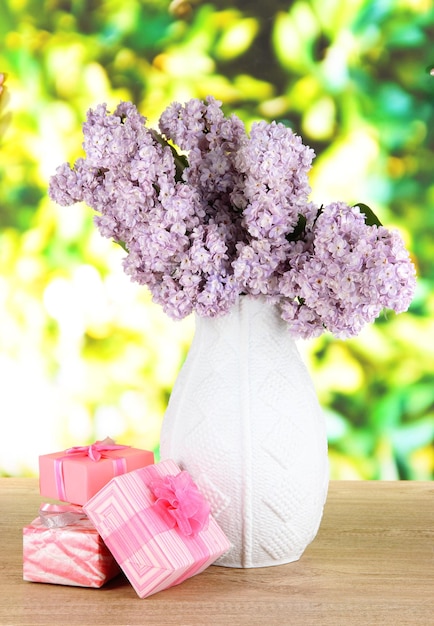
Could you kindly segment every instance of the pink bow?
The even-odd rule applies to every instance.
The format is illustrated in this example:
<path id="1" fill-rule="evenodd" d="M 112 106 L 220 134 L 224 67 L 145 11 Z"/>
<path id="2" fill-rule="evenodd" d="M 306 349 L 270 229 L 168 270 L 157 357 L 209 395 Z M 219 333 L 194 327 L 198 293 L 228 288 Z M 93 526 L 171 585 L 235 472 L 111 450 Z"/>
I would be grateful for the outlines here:
<path id="1" fill-rule="evenodd" d="M 188 472 L 183 471 L 176 475 L 168 475 L 163 478 L 155 480 L 150 483 L 150 488 L 155 497 L 157 498 L 153 506 L 164 520 L 170 528 L 177 526 L 182 534 L 186 536 L 195 536 L 202 530 L 208 526 L 210 513 L 210 506 L 198 489 Z"/>
<path id="2" fill-rule="evenodd" d="M 124 474 L 127 470 L 125 458 L 112 457 L 110 453 L 113 451 L 130 447 L 125 445 L 118 445 L 110 438 L 108 437 L 102 441 L 98 441 L 88 446 L 76 446 L 65 450 L 65 454 L 60 458 L 55 459 L 54 464 L 54 470 L 57 493 L 60 500 L 67 501 L 63 472 L 63 461 L 74 456 L 83 457 L 89 457 L 92 461 L 97 462 L 104 458 L 111 458 L 113 464 L 115 475 Z"/>
<path id="3" fill-rule="evenodd" d="M 110 456 L 107 452 L 128 447 L 124 445 L 118 445 L 108 436 L 105 440 L 99 441 L 87 446 L 75 446 L 70 448 L 65 451 L 67 455 L 84 456 L 88 456 L 92 461 L 98 462 L 102 458 L 106 458 Z"/>

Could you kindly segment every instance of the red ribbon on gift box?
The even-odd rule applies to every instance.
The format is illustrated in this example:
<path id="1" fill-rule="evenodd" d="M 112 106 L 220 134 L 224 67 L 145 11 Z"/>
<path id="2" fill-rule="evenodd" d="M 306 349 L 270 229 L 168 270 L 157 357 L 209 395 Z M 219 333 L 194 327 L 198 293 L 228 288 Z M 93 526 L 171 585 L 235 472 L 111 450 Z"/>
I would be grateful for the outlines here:
<path id="1" fill-rule="evenodd" d="M 117 444 L 110 438 L 108 437 L 101 441 L 97 441 L 87 446 L 75 446 L 65 450 L 65 455 L 59 459 L 55 459 L 55 463 L 54 467 L 57 492 L 60 500 L 67 500 L 66 496 L 63 472 L 63 461 L 68 458 L 75 457 L 89 457 L 92 461 L 97 462 L 103 459 L 111 458 L 114 468 L 114 476 L 125 473 L 127 469 L 125 458 L 114 457 L 110 456 L 112 451 L 131 447 L 124 445 Z"/>

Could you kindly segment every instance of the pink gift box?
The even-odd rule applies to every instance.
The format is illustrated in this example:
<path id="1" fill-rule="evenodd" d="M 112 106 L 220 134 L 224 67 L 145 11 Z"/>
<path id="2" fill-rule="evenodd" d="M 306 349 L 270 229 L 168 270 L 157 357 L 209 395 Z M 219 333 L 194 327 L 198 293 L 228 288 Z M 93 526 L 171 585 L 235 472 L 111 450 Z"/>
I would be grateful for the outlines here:
<path id="1" fill-rule="evenodd" d="M 83 508 L 93 522 L 138 595 L 143 598 L 180 583 L 192 576 L 201 572 L 232 546 L 209 512 L 209 507 L 188 473 L 183 471 L 170 459 L 114 478 L 93 497 Z M 175 487 L 171 497 L 170 490 L 174 483 Z"/>
<path id="2" fill-rule="evenodd" d="M 82 511 L 81 516 L 75 512 L 75 518 L 65 521 L 65 526 L 47 526 L 43 513 L 31 523 L 23 528 L 23 579 L 27 581 L 87 587 L 100 587 L 115 576 L 120 573 L 120 568 L 92 523 Z M 46 505 L 53 508 L 57 505 Z"/>
<path id="3" fill-rule="evenodd" d="M 63 451 L 39 456 L 39 482 L 40 494 L 44 497 L 51 498 L 80 505 L 84 504 L 106 484 L 113 477 L 154 463 L 154 456 L 153 452 L 115 444 L 112 440 L 108 439 L 88 446 L 76 447 Z"/>

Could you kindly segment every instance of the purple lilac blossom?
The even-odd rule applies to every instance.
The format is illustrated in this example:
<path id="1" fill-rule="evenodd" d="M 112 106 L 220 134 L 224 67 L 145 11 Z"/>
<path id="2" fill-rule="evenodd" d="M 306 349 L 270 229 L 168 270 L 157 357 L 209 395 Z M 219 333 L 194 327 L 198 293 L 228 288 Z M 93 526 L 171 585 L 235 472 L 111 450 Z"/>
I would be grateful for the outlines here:
<path id="1" fill-rule="evenodd" d="M 357 335 L 367 323 L 373 322 L 384 308 L 392 309 L 399 313 L 408 309 L 412 298 L 416 282 L 414 268 L 398 231 L 390 231 L 382 226 L 370 226 L 366 224 L 365 217 L 358 207 L 351 207 L 341 202 L 335 202 L 320 210 L 313 228 L 310 248 L 298 257 L 295 272 L 291 269 L 282 276 L 280 283 L 280 291 L 286 298 L 281 301 L 282 317 L 290 323 L 291 329 L 296 335 L 306 337 L 317 336 L 326 329 L 338 337 L 345 338 Z"/>
<path id="2" fill-rule="evenodd" d="M 386 307 L 401 313 L 409 307 L 415 288 L 415 270 L 399 234 L 379 226 L 367 225 L 363 212 L 338 201 L 320 209 L 308 200 L 310 190 L 308 176 L 314 154 L 291 129 L 275 122 L 253 124 L 249 135 L 237 115 L 225 116 L 218 101 L 209 95 L 204 102 L 194 98 L 183 105 L 174 102 L 163 112 L 159 121 L 160 133 L 146 126 L 146 120 L 131 103 L 121 102 L 112 115 L 104 104 L 90 110 L 83 126 L 85 158 L 78 159 L 72 168 L 67 164 L 61 165 L 51 179 L 49 191 L 51 198 L 63 206 L 85 201 L 97 214 L 95 221 L 101 235 L 121 243 L 127 250 L 123 268 L 131 279 L 148 287 L 154 300 L 174 319 L 180 319 L 194 312 L 205 317 L 226 314 L 242 294 L 261 296 L 277 304 L 292 333 L 300 337 L 314 337 L 327 330 L 340 337 L 354 336 Z"/>

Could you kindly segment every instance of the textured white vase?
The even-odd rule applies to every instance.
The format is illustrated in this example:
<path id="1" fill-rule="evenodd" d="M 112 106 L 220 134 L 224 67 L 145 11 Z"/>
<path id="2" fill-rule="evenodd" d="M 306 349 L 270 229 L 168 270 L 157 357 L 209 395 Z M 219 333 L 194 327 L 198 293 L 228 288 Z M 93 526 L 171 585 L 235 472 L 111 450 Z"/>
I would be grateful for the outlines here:
<path id="1" fill-rule="evenodd" d="M 195 335 L 187 358 L 175 383 L 163 422 L 160 447 L 161 459 L 174 459 L 183 469 L 188 470 L 210 503 L 212 512 L 234 547 L 215 564 L 233 567 L 258 567 L 282 564 L 297 560 L 318 532 L 328 488 L 328 458 L 325 419 L 318 402 L 311 378 L 288 331 L 286 323 L 281 320 L 276 309 L 263 299 L 243 296 L 230 314 L 217 318 L 197 318 Z"/>

